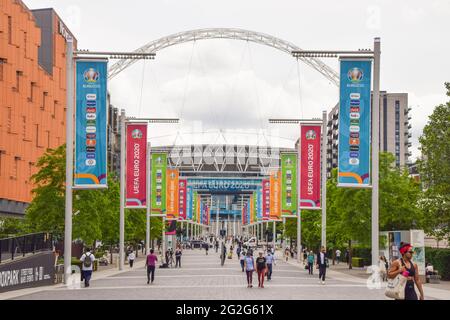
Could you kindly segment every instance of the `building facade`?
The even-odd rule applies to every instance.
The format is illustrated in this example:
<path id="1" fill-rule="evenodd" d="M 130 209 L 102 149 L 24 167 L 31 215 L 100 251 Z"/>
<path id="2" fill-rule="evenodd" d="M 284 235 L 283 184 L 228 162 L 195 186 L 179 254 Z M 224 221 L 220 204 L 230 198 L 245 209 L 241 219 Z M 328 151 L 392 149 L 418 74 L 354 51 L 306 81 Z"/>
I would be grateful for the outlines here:
<path id="1" fill-rule="evenodd" d="M 55 148 L 65 143 L 66 93 L 66 40 L 68 36 L 73 36 L 53 9 L 29 10 L 21 1 L 5 0 L 0 2 L 0 168 L 0 215 L 22 215 L 32 197 L 33 184 L 30 177 L 37 171 L 36 164 L 39 158 L 49 148 Z"/>
<path id="2" fill-rule="evenodd" d="M 395 163 L 397 167 L 407 167 L 410 163 L 409 157 L 412 155 L 409 149 L 412 146 L 410 141 L 411 137 L 410 111 L 411 109 L 408 105 L 408 93 L 389 93 L 385 91 L 380 91 L 380 152 L 391 152 L 395 157 Z M 328 115 L 327 130 L 328 139 L 327 152 L 327 168 L 328 176 L 331 177 L 331 169 L 338 167 L 338 145 L 339 123 L 339 104 L 337 104 Z"/>

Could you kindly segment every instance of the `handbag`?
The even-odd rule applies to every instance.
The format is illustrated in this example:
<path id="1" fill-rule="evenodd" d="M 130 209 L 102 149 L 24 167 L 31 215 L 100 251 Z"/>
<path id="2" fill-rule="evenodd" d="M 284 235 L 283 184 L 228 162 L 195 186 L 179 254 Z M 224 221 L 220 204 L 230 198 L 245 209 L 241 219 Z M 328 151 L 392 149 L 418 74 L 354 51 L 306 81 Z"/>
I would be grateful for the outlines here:
<path id="1" fill-rule="evenodd" d="M 400 274 L 399 274 L 393 279 L 388 279 L 388 282 L 386 287 L 385 294 L 388 298 L 390 298 L 398 300 L 404 300 L 405 298 L 405 289 L 407 281 L 407 278 Z"/>

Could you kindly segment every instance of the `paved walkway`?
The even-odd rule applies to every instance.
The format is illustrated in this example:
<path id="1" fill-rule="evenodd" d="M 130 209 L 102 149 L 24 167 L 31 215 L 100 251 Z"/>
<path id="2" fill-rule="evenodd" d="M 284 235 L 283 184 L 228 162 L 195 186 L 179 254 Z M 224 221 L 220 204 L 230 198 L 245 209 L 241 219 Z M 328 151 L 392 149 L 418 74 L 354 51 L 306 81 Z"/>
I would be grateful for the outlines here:
<path id="1" fill-rule="evenodd" d="M 34 289 L 27 289 L 4 294 L 3 299 L 48 299 L 53 300 L 88 299 L 128 299 L 135 300 L 140 299 L 181 300 L 185 299 L 214 300 L 280 299 L 297 300 L 311 299 L 324 300 L 330 299 L 385 300 L 384 289 L 369 289 L 364 279 L 329 270 L 326 285 L 319 284 L 317 270 L 313 276 L 308 275 L 307 271 L 293 261 L 285 262 L 279 260 L 274 269 L 272 282 L 265 282 L 265 289 L 258 288 L 256 273 L 253 280 L 253 288 L 247 288 L 245 273 L 242 272 L 236 256 L 231 260 L 226 259 L 225 265 L 221 267 L 219 256 L 214 250 L 209 250 L 209 255 L 205 256 L 205 250 L 187 250 L 183 251 L 182 268 L 156 269 L 156 276 L 154 284 L 148 286 L 143 261 L 137 262 L 131 271 L 127 265 L 124 271 L 108 270 L 94 273 L 90 288 L 70 289 L 63 285 Z"/>

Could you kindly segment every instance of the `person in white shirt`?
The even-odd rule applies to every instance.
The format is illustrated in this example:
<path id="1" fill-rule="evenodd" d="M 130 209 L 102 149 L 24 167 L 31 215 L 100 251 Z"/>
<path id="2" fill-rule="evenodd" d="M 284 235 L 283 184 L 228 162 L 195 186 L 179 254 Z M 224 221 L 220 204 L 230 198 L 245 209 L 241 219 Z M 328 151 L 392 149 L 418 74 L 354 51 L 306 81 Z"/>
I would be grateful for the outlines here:
<path id="1" fill-rule="evenodd" d="M 274 263 L 276 265 L 275 257 L 276 256 L 272 255 L 271 250 L 268 250 L 267 253 L 266 257 L 265 255 L 267 267 L 268 268 L 267 275 L 267 280 L 270 281 L 272 276 L 273 266 Z"/>
<path id="2" fill-rule="evenodd" d="M 133 250 L 132 249 L 128 256 L 129 264 L 131 269 L 133 266 L 134 261 L 136 257 L 136 256 Z"/>
<path id="3" fill-rule="evenodd" d="M 337 264 L 341 263 L 340 262 L 340 260 L 341 252 L 338 248 L 335 253 L 336 255 Z"/>
<path id="4" fill-rule="evenodd" d="M 85 253 L 81 256 L 80 260 L 82 263 L 82 275 L 85 282 L 85 287 L 89 287 L 90 283 L 89 284 L 92 274 L 95 258 L 94 254 L 91 253 L 89 248 L 87 248 Z"/>

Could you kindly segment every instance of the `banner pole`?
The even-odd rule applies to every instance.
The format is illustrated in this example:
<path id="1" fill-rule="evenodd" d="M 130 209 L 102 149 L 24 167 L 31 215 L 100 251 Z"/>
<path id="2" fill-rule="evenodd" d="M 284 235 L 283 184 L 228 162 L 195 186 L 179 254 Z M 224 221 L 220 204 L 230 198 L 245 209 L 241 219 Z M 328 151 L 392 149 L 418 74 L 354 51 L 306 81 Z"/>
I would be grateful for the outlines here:
<path id="1" fill-rule="evenodd" d="M 120 206 L 119 229 L 119 270 L 123 270 L 124 266 L 124 246 L 125 218 L 124 206 L 125 196 L 125 183 L 126 149 L 126 143 L 125 141 L 126 137 L 126 133 L 125 124 L 126 126 L 125 117 L 125 111 L 121 110 L 120 120 L 121 124 L 121 144 L 120 151 L 121 149 L 120 160 Z"/>
<path id="2" fill-rule="evenodd" d="M 74 122 L 73 124 L 74 104 L 74 82 L 73 49 L 73 38 L 67 39 L 66 56 L 66 103 L 67 107 L 66 116 L 66 166 L 65 215 L 64 247 L 64 282 L 68 284 L 72 272 L 71 267 L 72 245 L 72 213 L 73 209 L 72 206 L 73 188 L 72 190 L 73 182 L 73 162 L 74 158 L 73 149 L 73 130 Z"/>
<path id="3" fill-rule="evenodd" d="M 147 179 L 147 184 L 146 182 L 147 187 L 146 198 L 147 196 L 146 203 L 146 236 L 146 244 L 145 251 L 146 249 L 146 254 L 149 254 L 150 244 L 150 225 L 151 203 L 151 150 L 151 146 L 150 142 L 147 142 L 147 173 L 146 171 Z"/>
<path id="4" fill-rule="evenodd" d="M 321 167 L 322 173 L 322 199 L 321 203 L 322 207 L 322 233 L 321 237 L 322 239 L 321 244 L 326 248 L 326 210 L 326 187 L 327 179 L 326 174 L 327 172 L 326 167 L 327 161 L 326 157 L 327 139 L 326 127 L 327 121 L 327 112 L 323 110 L 322 129 L 322 169 Z"/>
<path id="5" fill-rule="evenodd" d="M 299 143 L 299 144 L 297 152 L 297 262 L 300 263 L 301 261 L 302 256 L 301 251 L 302 253 L 301 232 L 301 221 L 300 200 L 300 176 L 301 178 L 300 171 L 300 144 L 301 138 L 300 136 Z"/>

